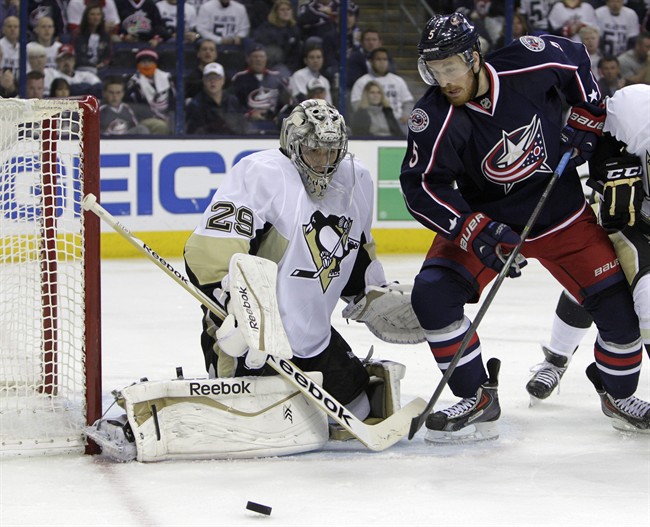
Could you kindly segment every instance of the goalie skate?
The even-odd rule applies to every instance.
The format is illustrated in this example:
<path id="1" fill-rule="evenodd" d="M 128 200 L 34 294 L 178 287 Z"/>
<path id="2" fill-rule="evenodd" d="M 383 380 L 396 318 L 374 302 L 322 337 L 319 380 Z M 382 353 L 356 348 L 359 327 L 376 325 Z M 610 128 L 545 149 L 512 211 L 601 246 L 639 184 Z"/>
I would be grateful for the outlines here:
<path id="1" fill-rule="evenodd" d="M 587 368 L 586 372 L 589 379 L 594 385 L 601 401 L 601 406 L 604 414 L 611 419 L 612 426 L 619 431 L 642 433 L 646 434 L 650 433 L 650 403 L 633 396 L 621 399 L 616 399 L 606 392 L 603 386 L 595 363 L 593 363 Z"/>
<path id="2" fill-rule="evenodd" d="M 448 408 L 429 415 L 426 421 L 427 432 L 424 440 L 429 443 L 442 444 L 472 442 L 498 438 L 499 434 L 497 421 L 501 415 L 497 392 L 500 363 L 498 359 L 493 358 L 488 361 L 487 366 L 489 374 L 488 382 L 480 386 L 475 396 L 463 399 L 458 403 Z"/>
<path id="3" fill-rule="evenodd" d="M 102 449 L 102 453 L 115 460 L 121 462 L 128 462 L 136 459 L 137 452 L 132 431 L 125 414 L 118 417 L 106 419 L 99 419 L 92 425 L 86 428 L 84 432 L 86 436 L 96 443 Z"/>

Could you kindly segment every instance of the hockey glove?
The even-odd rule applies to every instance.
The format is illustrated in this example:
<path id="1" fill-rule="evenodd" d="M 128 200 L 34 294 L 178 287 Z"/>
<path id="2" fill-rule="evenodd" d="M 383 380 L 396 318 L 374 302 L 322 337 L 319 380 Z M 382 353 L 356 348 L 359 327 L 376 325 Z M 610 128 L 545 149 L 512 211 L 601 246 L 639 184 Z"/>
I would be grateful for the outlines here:
<path id="1" fill-rule="evenodd" d="M 254 349 L 250 349 L 247 344 L 244 336 L 239 328 L 234 315 L 230 313 L 223 322 L 216 332 L 217 344 L 220 350 L 232 357 L 236 358 L 244 356 L 245 366 L 249 369 L 257 369 L 263 366 L 267 358 L 267 354 Z"/>
<path id="2" fill-rule="evenodd" d="M 459 247 L 467 252 L 472 251 L 484 265 L 500 273 L 510 252 L 520 242 L 520 237 L 506 225 L 492 220 L 481 212 L 468 215 L 454 241 Z M 518 254 L 507 273 L 508 277 L 515 278 L 521 276 L 521 269 L 528 263 L 523 256 Z"/>
<path id="3" fill-rule="evenodd" d="M 623 158 L 613 158 L 607 161 L 606 165 L 607 175 L 607 180 L 604 184 L 602 192 L 602 200 L 600 206 L 601 225 L 605 228 L 611 230 L 620 230 L 627 226 L 633 226 L 636 222 L 641 206 L 644 191 L 641 182 L 642 168 L 638 158 L 630 156 Z"/>
<path id="4" fill-rule="evenodd" d="M 245 364 L 248 369 L 257 369 L 262 367 L 266 361 L 267 355 L 257 350 L 250 349 L 234 315 L 231 311 L 230 294 L 230 275 L 226 274 L 221 282 L 221 288 L 217 288 L 213 294 L 215 298 L 220 304 L 228 309 L 228 314 L 216 332 L 216 338 L 219 349 L 228 355 L 235 358 L 245 356 Z"/>
<path id="5" fill-rule="evenodd" d="M 598 138 L 602 133 L 606 115 L 605 110 L 596 106 L 586 103 L 571 108 L 567 122 L 561 133 L 561 142 L 564 147 L 563 152 L 574 150 L 570 161 L 567 168 L 574 168 L 583 164 L 590 159 L 596 148 Z"/>

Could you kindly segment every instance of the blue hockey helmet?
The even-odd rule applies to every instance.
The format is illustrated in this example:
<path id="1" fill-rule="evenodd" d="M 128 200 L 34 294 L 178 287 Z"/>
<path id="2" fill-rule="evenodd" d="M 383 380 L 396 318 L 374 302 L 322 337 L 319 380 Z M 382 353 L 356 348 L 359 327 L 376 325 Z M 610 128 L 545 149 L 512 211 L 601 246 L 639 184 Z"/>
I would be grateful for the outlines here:
<path id="1" fill-rule="evenodd" d="M 473 51 L 477 51 L 481 56 L 479 33 L 464 15 L 460 13 L 453 13 L 449 15 L 435 15 L 427 23 L 423 31 L 418 47 L 419 58 L 418 63 L 418 68 L 423 79 L 428 84 L 433 85 L 437 84 L 425 62 L 443 60 L 456 55 L 461 55 L 471 69 L 474 62 Z"/>

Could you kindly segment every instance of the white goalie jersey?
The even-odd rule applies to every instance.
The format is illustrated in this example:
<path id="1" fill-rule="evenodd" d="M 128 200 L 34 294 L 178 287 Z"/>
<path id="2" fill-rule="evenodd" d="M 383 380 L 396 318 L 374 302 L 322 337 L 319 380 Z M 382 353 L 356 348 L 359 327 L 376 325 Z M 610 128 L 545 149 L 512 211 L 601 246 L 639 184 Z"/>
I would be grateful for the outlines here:
<path id="1" fill-rule="evenodd" d="M 188 268 L 202 288 L 217 284 L 227 273 L 231 256 L 236 253 L 251 253 L 278 263 L 277 297 L 281 318 L 295 356 L 305 358 L 317 355 L 328 345 L 330 338 L 331 316 L 341 295 L 358 295 L 366 286 L 386 284 L 383 269 L 376 258 L 374 242 L 370 232 L 373 215 L 373 183 L 368 170 L 352 156 L 347 156 L 340 164 L 323 200 L 314 200 L 309 197 L 294 165 L 280 150 L 269 150 L 255 153 L 239 161 L 233 168 L 215 194 L 200 223 L 186 244 L 185 259 Z M 354 285 L 348 285 L 354 270 Z"/>

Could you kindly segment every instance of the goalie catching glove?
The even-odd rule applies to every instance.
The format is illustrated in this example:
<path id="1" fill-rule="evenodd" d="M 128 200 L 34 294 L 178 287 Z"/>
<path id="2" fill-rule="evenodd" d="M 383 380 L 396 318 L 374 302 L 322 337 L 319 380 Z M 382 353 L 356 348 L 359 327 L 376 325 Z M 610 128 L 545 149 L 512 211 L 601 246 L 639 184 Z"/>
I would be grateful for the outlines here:
<path id="1" fill-rule="evenodd" d="M 382 287 L 374 286 L 367 286 L 365 291 L 351 300 L 341 313 L 344 318 L 366 324 L 371 333 L 385 342 L 400 344 L 414 344 L 425 342 L 426 338 L 411 305 L 411 294 L 412 286 L 394 283 Z"/>

